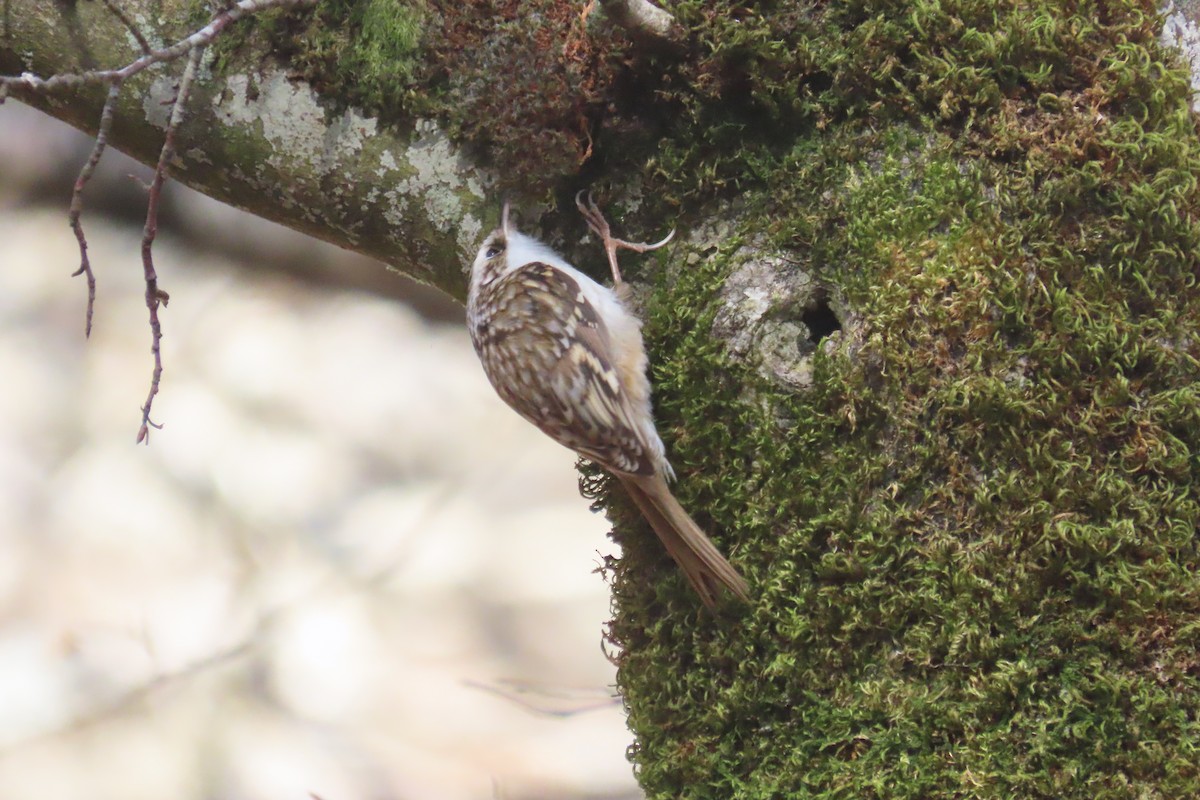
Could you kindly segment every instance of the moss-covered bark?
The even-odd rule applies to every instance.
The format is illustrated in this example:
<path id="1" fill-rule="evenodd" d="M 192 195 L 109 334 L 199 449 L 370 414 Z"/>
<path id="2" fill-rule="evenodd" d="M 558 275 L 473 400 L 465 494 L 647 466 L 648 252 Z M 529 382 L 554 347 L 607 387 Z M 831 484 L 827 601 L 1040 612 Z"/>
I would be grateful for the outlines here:
<path id="1" fill-rule="evenodd" d="M 613 569 L 620 684 L 638 742 L 632 758 L 650 798 L 1190 798 L 1200 793 L 1200 145 L 1187 71 L 1159 42 L 1158 8 L 1135 0 L 940 0 L 773 3 L 665 2 L 689 37 L 684 53 L 646 53 L 575 4 L 508 0 L 462 3 L 329 2 L 315 18 L 291 15 L 253 29 L 244 46 L 268 44 L 329 99 L 389 121 L 425 117 L 507 189 L 563 210 L 542 225 L 587 266 L 601 260 L 579 247 L 569 199 L 575 188 L 597 186 L 632 236 L 678 221 L 684 235 L 671 252 L 626 268 L 642 282 L 659 422 L 679 475 L 678 495 L 754 584 L 754 604 L 705 613 L 649 534 L 601 476 L 589 475 L 585 488 L 613 511 L 626 557 Z M 811 313 L 827 305 L 843 329 L 817 343 Z"/>
<path id="2" fill-rule="evenodd" d="M 710 617 L 699 611 L 659 555 L 638 536 L 622 537 L 631 555 L 616 576 L 619 611 L 610 635 L 622 648 L 620 683 L 638 739 L 634 759 L 648 795 L 657 798 L 1183 798 L 1200 796 L 1200 248 L 1200 150 L 1187 76 L 1158 44 L 1154 7 L 1143 3 L 811 3 L 786 25 L 773 24 L 771 8 L 737 22 L 697 4 L 688 17 L 722 71 L 739 64 L 756 130 L 731 130 L 714 156 L 697 139 L 677 141 L 664 184 L 684 198 L 709 189 L 692 176 L 740 182 L 745 206 L 737 232 L 715 258 L 656 291 L 649 316 L 660 416 L 667 422 L 685 504 L 698 510 L 757 588 L 756 604 Z M 729 302 L 722 279 L 765 252 L 789 256 L 776 270 L 806 271 L 841 293 L 858 322 L 812 353 L 812 386 L 796 392 L 731 359 L 709 333 Z M 800 316 L 785 301 L 762 325 Z"/>

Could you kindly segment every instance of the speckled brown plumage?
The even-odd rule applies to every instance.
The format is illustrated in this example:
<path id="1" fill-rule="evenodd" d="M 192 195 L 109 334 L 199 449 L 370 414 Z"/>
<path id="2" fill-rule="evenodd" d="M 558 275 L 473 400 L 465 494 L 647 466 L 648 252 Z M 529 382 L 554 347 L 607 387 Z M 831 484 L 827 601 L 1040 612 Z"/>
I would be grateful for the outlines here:
<path id="1" fill-rule="evenodd" d="M 612 348 L 608 329 L 573 277 L 546 263 L 534 262 L 514 270 L 485 285 L 476 299 L 476 307 L 487 309 L 486 313 L 473 315 L 472 339 L 487 374 L 500 396 L 515 410 L 560 443 L 614 471 L 650 475 L 656 470 L 647 445 L 643 442 L 609 354 Z"/>
<path id="2" fill-rule="evenodd" d="M 666 482 L 674 477 L 653 420 L 640 322 L 625 306 L 618 292 L 601 286 L 539 242 L 514 230 L 508 223 L 507 205 L 502 226 L 487 237 L 473 264 L 467 311 L 470 336 L 490 381 L 504 402 L 555 440 L 610 470 L 623 485 L 706 605 L 714 605 L 722 586 L 744 600 L 748 591 L 745 582 L 676 501 Z M 621 284 L 615 253 L 618 247 L 643 252 L 666 244 L 642 245 L 614 239 L 596 205 L 578 203 L 592 230 L 602 238 L 616 283 Z"/>

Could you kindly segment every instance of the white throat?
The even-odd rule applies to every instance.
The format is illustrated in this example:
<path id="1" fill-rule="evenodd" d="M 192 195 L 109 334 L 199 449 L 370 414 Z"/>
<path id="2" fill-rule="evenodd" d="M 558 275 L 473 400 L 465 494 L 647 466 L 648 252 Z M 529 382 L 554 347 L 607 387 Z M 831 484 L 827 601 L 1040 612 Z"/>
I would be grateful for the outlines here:
<path id="1" fill-rule="evenodd" d="M 541 262 L 557 267 L 572 270 L 571 265 L 560 255 L 547 245 L 527 235 L 514 231 L 509 231 L 506 236 L 507 245 L 505 254 L 507 271 L 511 271 L 527 264 L 535 262 Z"/>

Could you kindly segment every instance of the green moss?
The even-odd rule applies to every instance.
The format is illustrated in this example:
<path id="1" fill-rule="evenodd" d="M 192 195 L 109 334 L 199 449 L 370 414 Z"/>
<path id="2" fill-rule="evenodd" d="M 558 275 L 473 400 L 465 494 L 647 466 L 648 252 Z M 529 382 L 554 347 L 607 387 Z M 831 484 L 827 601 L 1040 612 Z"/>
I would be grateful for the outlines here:
<path id="1" fill-rule="evenodd" d="M 357 74 L 361 80 L 382 96 L 389 88 L 406 85 L 410 82 L 415 71 L 414 55 L 418 53 L 422 28 L 422 13 L 410 5 L 392 0 L 376 0 L 367 5 L 363 12 L 360 35 L 354 44 L 352 63 L 343 67 L 350 74 Z"/>
<path id="2" fill-rule="evenodd" d="M 270 51 L 288 58 L 290 64 L 326 97 L 343 105 L 367 110 L 391 123 L 410 117 L 419 105 L 418 77 L 427 57 L 425 38 L 430 21 L 429 4 L 423 0 L 324 0 L 315 9 L 253 16 L 218 42 L 218 55 L 261 41 Z"/>
<path id="3" fill-rule="evenodd" d="M 770 7 L 738 26 L 704 3 L 679 6 L 714 61 L 670 84 L 681 109 L 670 140 L 644 174 L 658 192 L 683 203 L 739 189 L 758 248 L 781 249 L 842 293 L 862 324 L 856 346 L 817 351 L 813 388 L 797 395 L 764 385 L 751 364 L 734 363 L 710 334 L 724 276 L 747 254 L 742 237 L 655 290 L 647 311 L 658 417 L 681 480 L 677 493 L 755 586 L 755 603 L 705 614 L 650 537 L 616 497 L 626 556 L 613 573 L 619 609 L 609 635 L 621 649 L 619 682 L 638 741 L 632 757 L 649 798 L 1179 798 L 1200 796 L 1200 424 L 1200 150 L 1185 72 L 1158 46 L 1151 3 L 862 3 L 809 5 L 804 23 L 785 31 L 772 25 Z M 764 93 L 738 106 L 708 74 L 728 78 L 733 64 Z M 762 131 L 762 119 L 790 125 Z"/>

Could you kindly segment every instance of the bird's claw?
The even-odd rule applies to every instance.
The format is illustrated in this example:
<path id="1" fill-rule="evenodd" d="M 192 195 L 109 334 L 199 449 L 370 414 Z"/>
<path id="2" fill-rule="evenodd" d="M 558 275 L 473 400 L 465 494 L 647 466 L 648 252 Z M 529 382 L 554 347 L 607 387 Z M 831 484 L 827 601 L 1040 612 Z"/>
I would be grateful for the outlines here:
<path id="1" fill-rule="evenodd" d="M 576 195 L 576 205 L 591 231 L 601 239 L 609 261 L 615 284 L 620 285 L 622 280 L 617 264 L 616 253 L 617 249 L 626 249 L 640 253 L 644 253 L 658 249 L 669 243 L 675 235 L 674 229 L 661 241 L 654 243 L 641 243 L 625 241 L 612 236 L 610 226 L 603 214 L 587 190 L 580 190 Z M 584 199 L 585 195 L 587 201 L 585 205 Z"/>

